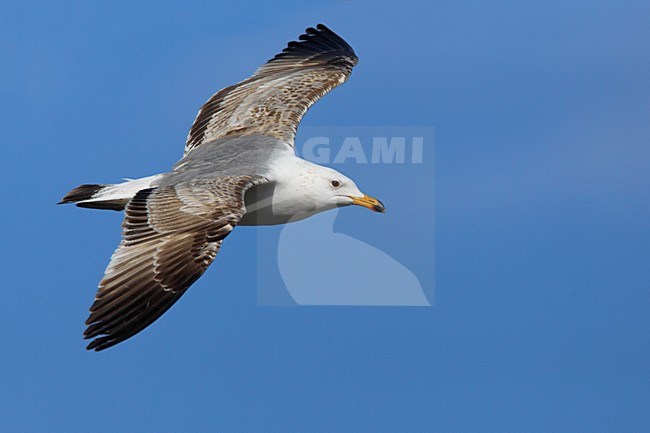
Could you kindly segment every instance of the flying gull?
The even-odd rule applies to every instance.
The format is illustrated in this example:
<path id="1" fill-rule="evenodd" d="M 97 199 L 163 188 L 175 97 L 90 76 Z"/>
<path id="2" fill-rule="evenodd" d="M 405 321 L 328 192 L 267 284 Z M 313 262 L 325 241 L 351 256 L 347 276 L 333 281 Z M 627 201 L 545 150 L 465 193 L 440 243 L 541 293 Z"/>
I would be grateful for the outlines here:
<path id="1" fill-rule="evenodd" d="M 201 108 L 189 132 L 183 157 L 169 172 L 112 185 L 84 184 L 70 191 L 59 203 L 74 203 L 81 207 L 125 211 L 121 241 L 110 260 L 91 307 L 84 338 L 92 339 L 87 349 L 100 351 L 126 340 L 144 329 L 166 312 L 204 272 L 214 259 L 224 238 L 238 225 L 275 225 L 299 220 L 336 207 L 359 205 L 381 213 L 386 210 L 380 201 L 362 193 L 352 180 L 335 170 L 306 161 L 295 154 L 294 139 L 299 122 L 309 107 L 322 96 L 347 80 L 358 59 L 353 50 L 344 40 L 320 23 L 316 28 L 308 28 L 305 33 L 257 70 L 251 77 L 217 92 Z"/>

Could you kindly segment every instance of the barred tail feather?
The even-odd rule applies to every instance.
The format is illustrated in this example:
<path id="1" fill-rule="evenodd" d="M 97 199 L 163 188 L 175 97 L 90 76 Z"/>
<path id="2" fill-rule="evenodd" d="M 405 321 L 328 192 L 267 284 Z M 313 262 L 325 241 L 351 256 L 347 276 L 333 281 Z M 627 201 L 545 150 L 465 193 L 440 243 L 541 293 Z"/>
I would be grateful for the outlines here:
<path id="1" fill-rule="evenodd" d="M 75 188 L 68 192 L 58 204 L 74 203 L 90 199 L 95 194 L 106 186 L 102 184 L 84 184 Z"/>
<path id="2" fill-rule="evenodd" d="M 122 211 L 126 205 L 135 195 L 139 191 L 150 187 L 161 176 L 160 174 L 139 179 L 131 180 L 118 184 L 84 184 L 79 186 L 68 192 L 58 204 L 75 203 L 78 207 Z"/>

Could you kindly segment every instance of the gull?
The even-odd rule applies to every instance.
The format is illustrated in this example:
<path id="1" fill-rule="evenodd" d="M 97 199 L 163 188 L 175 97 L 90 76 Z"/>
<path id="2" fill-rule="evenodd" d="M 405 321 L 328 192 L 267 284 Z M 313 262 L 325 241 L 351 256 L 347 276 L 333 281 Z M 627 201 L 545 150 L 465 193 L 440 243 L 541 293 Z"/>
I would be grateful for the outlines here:
<path id="1" fill-rule="evenodd" d="M 169 172 L 115 184 L 85 184 L 71 190 L 59 203 L 74 203 L 80 207 L 124 211 L 121 242 L 110 259 L 91 306 L 83 338 L 92 340 L 86 349 L 101 351 L 132 337 L 150 325 L 169 309 L 205 271 L 215 258 L 223 241 L 237 225 L 275 225 L 297 221 L 327 210 L 350 205 L 359 205 L 377 212 L 385 213 L 384 205 L 378 200 L 362 193 L 352 180 L 333 169 L 312 163 L 297 156 L 294 143 L 297 127 L 308 108 L 322 96 L 347 80 L 358 60 L 352 48 L 339 36 L 324 25 L 320 24 L 306 32 L 257 70 L 251 77 L 217 92 L 201 107 L 188 135 L 183 156 Z"/>

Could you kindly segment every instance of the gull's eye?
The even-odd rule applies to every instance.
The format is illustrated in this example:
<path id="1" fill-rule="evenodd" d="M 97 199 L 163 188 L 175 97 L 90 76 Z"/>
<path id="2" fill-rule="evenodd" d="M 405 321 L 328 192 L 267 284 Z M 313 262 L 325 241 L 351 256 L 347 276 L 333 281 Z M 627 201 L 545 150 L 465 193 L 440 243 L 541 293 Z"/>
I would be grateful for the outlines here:
<path id="1" fill-rule="evenodd" d="M 340 186 L 340 182 L 337 180 L 333 180 L 331 183 L 332 186 L 336 188 Z"/>

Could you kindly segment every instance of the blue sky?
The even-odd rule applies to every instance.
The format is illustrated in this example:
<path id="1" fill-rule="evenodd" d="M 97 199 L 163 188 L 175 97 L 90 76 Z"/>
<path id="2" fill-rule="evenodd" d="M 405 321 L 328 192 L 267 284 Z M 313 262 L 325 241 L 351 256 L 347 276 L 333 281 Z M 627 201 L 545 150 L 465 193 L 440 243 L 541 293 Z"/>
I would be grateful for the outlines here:
<path id="1" fill-rule="evenodd" d="M 134 5 L 130 2 L 5 2 L 0 5 L 0 139 L 3 144 L 3 241 L 0 250 L 3 296 L 0 306 L 0 430 L 4 432 L 218 432 L 398 432 L 638 432 L 650 429 L 650 314 L 650 225 L 650 122 L 650 9 L 646 2 L 363 2 L 352 0 L 302 3 L 262 2 L 233 7 L 212 2 L 170 2 Z M 349 82 L 319 102 L 305 118 L 304 125 L 434 126 L 436 134 L 435 190 L 405 191 L 397 177 L 372 178 L 372 167 L 348 167 L 379 195 L 421 210 L 424 201 L 435 201 L 435 249 L 403 228 L 424 229 L 423 216 L 403 221 L 404 209 L 381 216 L 346 208 L 337 218 L 336 227 L 347 235 L 393 248 L 407 266 L 435 270 L 435 303 L 431 308 L 313 307 L 259 307 L 256 274 L 250 271 L 256 240 L 254 229 L 234 234 L 211 269 L 166 316 L 136 338 L 103 353 L 86 353 L 81 336 L 86 313 L 103 270 L 119 238 L 120 214 L 53 205 L 68 189 L 82 182 L 111 182 L 167 170 L 178 157 L 196 110 L 215 90 L 244 78 L 310 25 L 325 22 L 349 41 L 361 59 Z"/>

